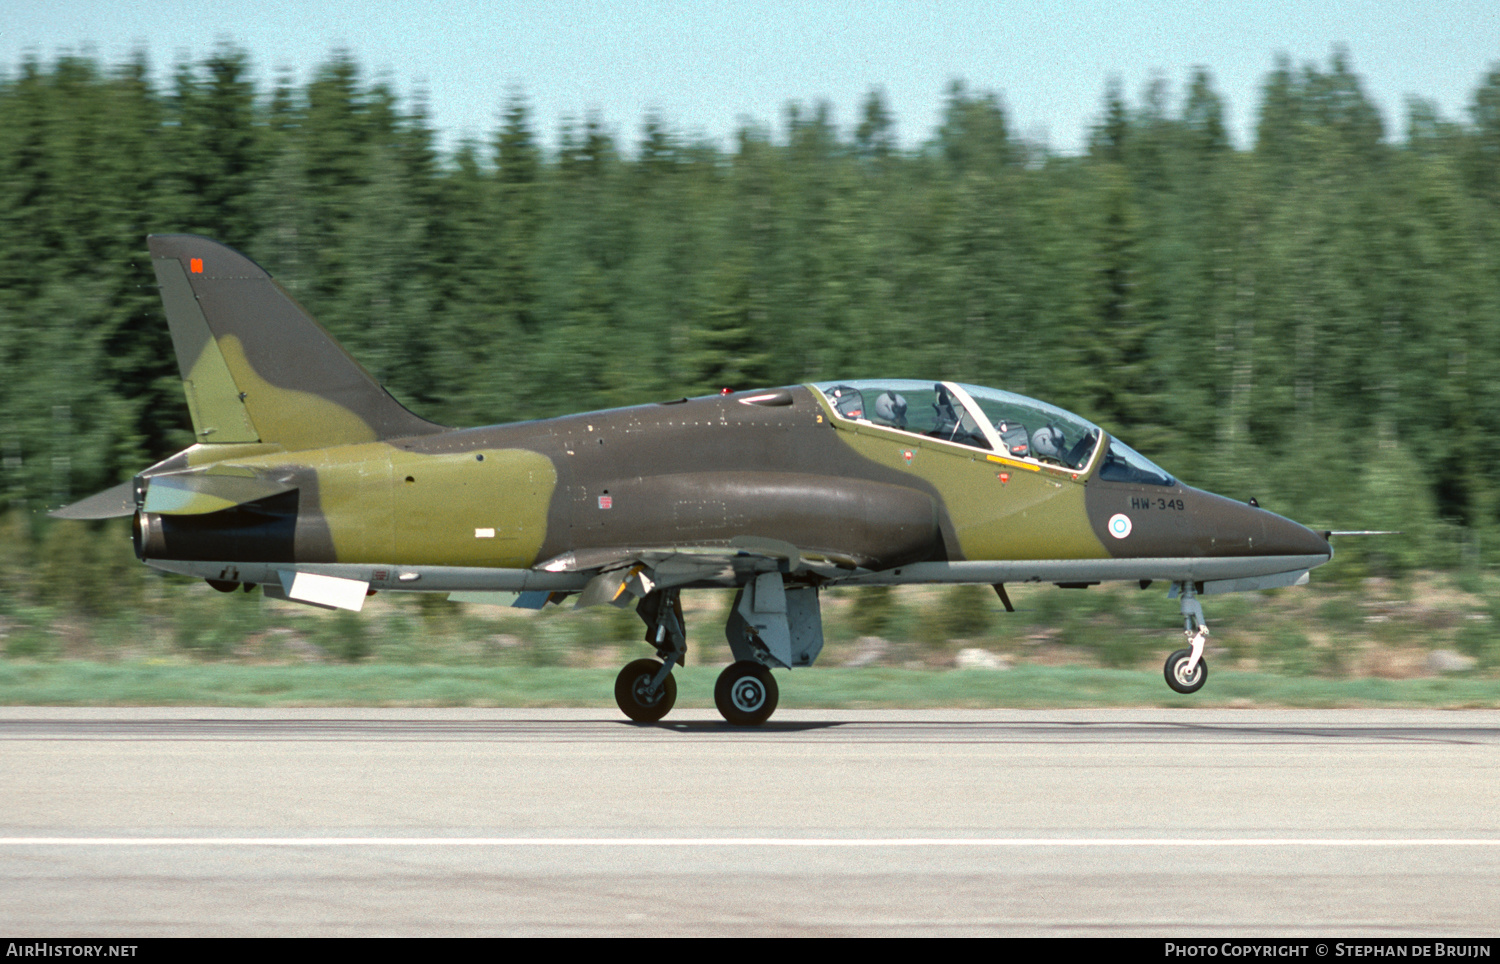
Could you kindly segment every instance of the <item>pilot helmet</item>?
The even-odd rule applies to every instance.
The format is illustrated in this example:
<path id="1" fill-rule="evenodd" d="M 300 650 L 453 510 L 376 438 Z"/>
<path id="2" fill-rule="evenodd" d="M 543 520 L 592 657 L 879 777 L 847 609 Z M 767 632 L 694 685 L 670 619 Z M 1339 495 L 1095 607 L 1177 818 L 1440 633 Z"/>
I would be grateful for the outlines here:
<path id="1" fill-rule="evenodd" d="M 1031 436 L 1031 451 L 1034 456 L 1062 461 L 1064 453 L 1063 449 L 1065 442 L 1062 432 L 1056 426 L 1048 425 L 1037 429 Z"/>
<path id="2" fill-rule="evenodd" d="M 898 426 L 904 426 L 908 404 L 905 398 L 899 394 L 887 391 L 878 396 L 875 403 L 875 413 L 878 418 L 892 423 Z"/>

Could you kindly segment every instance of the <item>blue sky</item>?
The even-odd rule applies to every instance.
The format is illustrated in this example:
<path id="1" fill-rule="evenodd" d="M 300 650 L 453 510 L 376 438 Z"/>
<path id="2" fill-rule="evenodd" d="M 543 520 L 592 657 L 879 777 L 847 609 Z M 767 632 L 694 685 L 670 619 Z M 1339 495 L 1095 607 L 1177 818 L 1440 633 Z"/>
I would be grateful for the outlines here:
<path id="1" fill-rule="evenodd" d="M 828 101 L 841 128 L 851 128 L 864 95 L 874 86 L 886 92 L 902 143 L 911 147 L 931 137 L 950 81 L 1001 94 L 1017 133 L 1063 152 L 1077 151 L 1097 118 L 1108 79 L 1119 77 L 1132 104 L 1155 75 L 1165 77 L 1176 100 L 1196 64 L 1209 68 L 1238 144 L 1248 146 L 1261 86 L 1278 53 L 1324 66 L 1340 44 L 1386 119 L 1388 132 L 1404 132 L 1408 94 L 1432 100 L 1447 119 L 1464 119 L 1474 88 L 1500 60 L 1500 2 L 1485 0 L 1213 3 L 1209 0 L 1161 0 L 1131 4 L 864 0 L 860 2 L 538 2 L 286 0 L 0 0 L 0 66 L 9 74 L 28 52 L 47 62 L 62 51 L 86 51 L 111 64 L 144 47 L 160 82 L 181 58 L 200 59 L 226 38 L 248 51 L 264 87 L 284 68 L 303 81 L 336 48 L 347 49 L 370 75 L 383 74 L 403 96 L 425 87 L 433 119 L 447 145 L 492 133 L 508 88 L 524 89 L 539 131 L 550 141 L 561 119 L 596 110 L 623 141 L 634 142 L 647 110 L 658 110 L 674 130 L 724 143 L 746 119 L 778 131 L 787 101 Z"/>

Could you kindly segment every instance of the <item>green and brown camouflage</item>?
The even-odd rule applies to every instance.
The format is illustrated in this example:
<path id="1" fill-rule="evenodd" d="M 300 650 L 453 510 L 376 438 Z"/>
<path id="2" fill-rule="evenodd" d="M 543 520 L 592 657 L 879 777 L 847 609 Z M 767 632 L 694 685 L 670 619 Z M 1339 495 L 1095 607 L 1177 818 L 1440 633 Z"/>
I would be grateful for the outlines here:
<path id="1" fill-rule="evenodd" d="M 1113 579 L 1169 583 L 1180 598 L 1193 646 L 1166 675 L 1177 689 L 1194 690 L 1204 678 L 1200 593 L 1292 585 L 1332 555 L 1326 537 L 1266 511 L 1183 485 L 1084 419 L 1032 399 L 945 381 L 860 380 L 742 391 L 507 425 L 454 430 L 419 418 L 396 401 L 265 270 L 237 251 L 198 236 L 169 234 L 148 240 L 198 442 L 124 484 L 54 513 L 66 519 L 134 515 L 137 555 L 150 566 L 207 579 L 220 588 L 259 584 L 272 596 L 357 610 L 368 592 L 384 589 L 456 593 L 468 601 L 512 599 L 532 607 L 577 594 L 580 605 L 636 603 L 663 664 L 628 666 L 616 695 L 633 718 L 657 718 L 686 645 L 676 595 L 683 588 L 730 586 L 742 589 L 726 631 L 738 661 L 717 702 L 732 722 L 760 722 L 775 707 L 774 684 L 765 667 L 811 665 L 821 645 L 816 593 L 827 586 L 928 582 L 991 583 L 1008 606 L 1003 583 L 1029 580 L 1076 587 Z"/>

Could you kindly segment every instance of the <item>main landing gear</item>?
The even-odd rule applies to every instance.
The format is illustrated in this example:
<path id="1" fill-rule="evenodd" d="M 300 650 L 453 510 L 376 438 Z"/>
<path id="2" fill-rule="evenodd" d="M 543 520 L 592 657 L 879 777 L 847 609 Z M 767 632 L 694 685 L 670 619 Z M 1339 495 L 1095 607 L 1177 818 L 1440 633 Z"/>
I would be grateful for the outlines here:
<path id="1" fill-rule="evenodd" d="M 648 658 L 635 660 L 625 666 L 618 675 L 615 684 L 615 697 L 620 708 L 631 720 L 646 723 L 658 722 L 674 707 L 677 694 L 676 679 L 670 674 L 676 660 L 669 658 L 664 662 Z"/>
<path id="2" fill-rule="evenodd" d="M 659 660 L 647 658 L 632 661 L 621 670 L 615 682 L 615 698 L 620 709 L 630 720 L 652 724 L 662 719 L 675 705 L 677 689 L 676 680 L 671 674 L 674 667 L 682 663 L 686 654 L 686 638 L 680 598 L 678 590 L 652 591 L 642 598 L 635 609 L 647 628 L 645 638 L 656 650 Z"/>
<path id="3" fill-rule="evenodd" d="M 786 668 L 812 666 L 823 644 L 817 588 L 785 584 L 779 571 L 757 575 L 737 595 L 724 632 L 736 661 L 721 673 L 714 688 L 715 705 L 728 723 L 740 726 L 758 726 L 767 721 L 778 707 L 779 689 L 770 666 Z M 616 703 L 627 717 L 638 722 L 659 722 L 676 702 L 676 682 L 671 674 L 674 667 L 683 663 L 686 653 L 686 639 L 679 595 L 677 589 L 653 590 L 641 598 L 636 610 L 646 625 L 646 641 L 656 649 L 658 659 L 639 659 L 628 664 L 615 680 Z"/>
<path id="4" fill-rule="evenodd" d="M 754 726 L 764 723 L 775 711 L 779 698 L 778 686 L 769 669 L 756 661 L 740 660 L 727 667 L 717 679 L 714 694 L 716 707 L 727 722 L 735 725 Z"/>
<path id="5" fill-rule="evenodd" d="M 1209 632 L 1193 582 L 1181 582 L 1174 585 L 1174 593 L 1180 596 L 1186 636 L 1190 647 L 1175 651 L 1167 658 L 1164 668 L 1164 676 L 1168 685 L 1178 693 L 1191 694 L 1202 688 L 1206 681 L 1208 672 L 1203 652 Z"/>
<path id="6" fill-rule="evenodd" d="M 756 726 L 768 721 L 779 703 L 779 688 L 769 669 L 760 663 L 749 661 L 737 661 L 722 672 L 716 682 L 714 694 L 715 704 L 726 721 L 738 726 Z M 665 662 L 643 657 L 626 665 L 617 676 L 614 689 L 617 705 L 629 719 L 642 723 L 657 723 L 674 707 L 677 696 L 677 682 L 671 674 L 675 661 L 670 656 Z"/>

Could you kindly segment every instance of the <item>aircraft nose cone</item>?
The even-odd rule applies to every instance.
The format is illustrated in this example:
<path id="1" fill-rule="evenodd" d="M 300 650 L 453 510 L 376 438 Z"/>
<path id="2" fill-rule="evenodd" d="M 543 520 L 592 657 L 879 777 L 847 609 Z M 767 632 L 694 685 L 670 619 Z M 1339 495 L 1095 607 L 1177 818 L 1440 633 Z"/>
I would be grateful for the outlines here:
<path id="1" fill-rule="evenodd" d="M 1208 555 L 1237 555 L 1323 557 L 1318 564 L 1331 558 L 1332 550 L 1327 540 L 1320 534 L 1296 522 L 1264 509 L 1222 497 L 1205 493 L 1199 505 L 1201 513 L 1198 518 L 1199 534 L 1209 537 Z"/>
<path id="2" fill-rule="evenodd" d="M 1331 545 L 1323 535 L 1289 519 L 1261 510 L 1253 510 L 1262 512 L 1266 517 L 1263 523 L 1264 553 L 1274 555 L 1320 555 L 1330 559 L 1333 553 Z M 1256 550 L 1262 552 L 1262 546 L 1257 539 Z"/>
<path id="3" fill-rule="evenodd" d="M 1117 557 L 1287 557 L 1288 566 L 1313 567 L 1330 560 L 1333 551 L 1324 536 L 1296 522 L 1259 507 L 1204 491 L 1184 486 L 1170 493 L 1158 493 L 1143 486 L 1114 485 L 1107 481 L 1090 487 L 1091 517 L 1101 543 Z"/>

